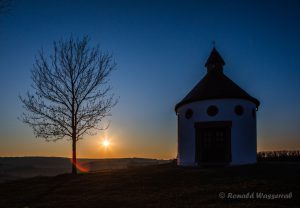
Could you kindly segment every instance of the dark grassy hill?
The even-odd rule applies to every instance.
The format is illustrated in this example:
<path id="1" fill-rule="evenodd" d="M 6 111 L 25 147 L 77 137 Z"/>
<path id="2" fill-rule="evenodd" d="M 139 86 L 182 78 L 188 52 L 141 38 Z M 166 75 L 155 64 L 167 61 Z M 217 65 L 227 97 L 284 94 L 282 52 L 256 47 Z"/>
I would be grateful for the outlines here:
<path id="1" fill-rule="evenodd" d="M 74 208 L 85 207 L 105 207 L 109 208 L 118 207 L 190 207 L 270 207 L 274 208 L 279 207 L 300 207 L 300 163 L 260 163 L 255 165 L 249 165 L 221 168 L 208 168 L 204 169 L 196 168 L 184 168 L 169 164 L 147 166 L 116 170 L 109 170 L 73 176 L 67 174 L 54 177 L 39 177 L 4 183 L 0 184 L 0 207 L 25 207 L 29 208 L 42 207 L 70 207 Z M 220 192 L 224 192 L 226 197 L 229 193 L 242 194 L 253 193 L 276 194 L 281 194 L 292 193 L 292 199 L 226 199 L 222 199 L 218 196 Z"/>

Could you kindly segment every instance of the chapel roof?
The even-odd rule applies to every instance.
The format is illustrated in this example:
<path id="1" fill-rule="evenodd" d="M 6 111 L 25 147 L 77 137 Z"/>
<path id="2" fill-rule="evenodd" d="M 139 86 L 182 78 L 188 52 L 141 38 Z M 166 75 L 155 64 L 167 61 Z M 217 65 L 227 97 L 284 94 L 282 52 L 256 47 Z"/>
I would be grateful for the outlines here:
<path id="1" fill-rule="evenodd" d="M 256 108 L 260 105 L 260 101 L 250 95 L 235 83 L 223 73 L 223 67 L 225 63 L 223 59 L 220 55 L 218 51 L 214 47 L 209 57 L 206 62 L 205 66 L 207 69 L 207 73 L 194 87 L 175 107 L 175 111 L 177 112 L 177 109 L 183 105 L 197 101 L 213 99 L 243 99 L 251 101 L 256 104 Z"/>

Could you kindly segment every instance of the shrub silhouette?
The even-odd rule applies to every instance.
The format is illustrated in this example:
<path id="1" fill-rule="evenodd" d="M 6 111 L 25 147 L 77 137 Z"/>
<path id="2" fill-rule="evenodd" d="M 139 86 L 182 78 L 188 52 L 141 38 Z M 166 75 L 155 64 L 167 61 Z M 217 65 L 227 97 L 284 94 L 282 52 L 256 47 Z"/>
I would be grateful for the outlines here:
<path id="1" fill-rule="evenodd" d="M 300 162 L 300 150 L 284 150 L 282 151 L 268 151 L 258 152 L 257 155 L 257 160 L 260 161 L 277 161 Z"/>

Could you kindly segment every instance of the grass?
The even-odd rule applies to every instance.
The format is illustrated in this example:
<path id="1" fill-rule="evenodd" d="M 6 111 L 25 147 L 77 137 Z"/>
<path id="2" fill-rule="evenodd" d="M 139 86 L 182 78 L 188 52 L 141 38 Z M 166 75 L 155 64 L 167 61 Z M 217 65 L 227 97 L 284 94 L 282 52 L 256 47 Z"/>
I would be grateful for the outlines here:
<path id="1" fill-rule="evenodd" d="M 70 207 L 74 208 L 81 207 L 105 207 L 109 208 L 120 207 L 165 207 L 255 207 L 300 207 L 300 163 L 269 163 L 260 163 L 253 165 L 247 165 L 231 167 L 207 168 L 188 168 L 178 167 L 171 164 L 155 165 L 117 170 L 97 172 L 74 176 L 67 174 L 54 177 L 38 177 L 10 182 L 0 184 L 0 207 L 7 207 L 11 208 L 16 207 L 26 208 L 47 207 Z M 240 194 L 244 193 L 261 192 L 269 194 L 292 193 L 292 199 L 219 199 L 219 192 L 230 193 L 236 193 Z"/>

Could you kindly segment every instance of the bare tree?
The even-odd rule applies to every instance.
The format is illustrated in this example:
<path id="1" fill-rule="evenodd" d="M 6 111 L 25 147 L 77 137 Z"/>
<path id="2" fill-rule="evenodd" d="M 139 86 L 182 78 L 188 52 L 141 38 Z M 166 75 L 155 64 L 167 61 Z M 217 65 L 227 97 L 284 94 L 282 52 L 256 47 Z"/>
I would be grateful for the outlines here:
<path id="1" fill-rule="evenodd" d="M 85 37 L 77 41 L 71 37 L 67 40 L 62 40 L 53 43 L 54 49 L 52 54 L 47 57 L 42 50 L 38 54 L 32 69 L 33 92 L 29 92 L 23 97 L 19 97 L 26 111 L 21 115 L 21 120 L 32 128 L 36 137 L 41 137 L 46 139 L 46 141 L 56 141 L 65 138 L 69 138 L 72 142 L 72 173 L 77 175 L 76 160 L 76 144 L 78 140 L 82 139 L 85 134 L 94 135 L 98 130 L 102 130 L 109 127 L 105 127 L 100 123 L 105 117 L 110 115 L 110 111 L 117 101 L 111 93 L 111 87 L 108 82 L 108 78 L 115 65 L 110 54 L 101 52 L 99 47 L 89 47 L 89 38 Z"/>

